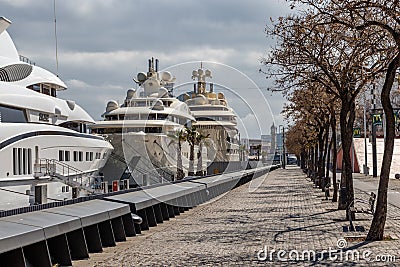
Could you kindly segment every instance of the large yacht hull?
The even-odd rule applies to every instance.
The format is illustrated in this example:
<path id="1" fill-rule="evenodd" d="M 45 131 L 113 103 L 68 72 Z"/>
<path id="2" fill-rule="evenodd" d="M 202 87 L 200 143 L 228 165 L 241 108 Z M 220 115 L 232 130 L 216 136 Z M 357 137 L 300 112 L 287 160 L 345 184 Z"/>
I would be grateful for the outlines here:
<path id="1" fill-rule="evenodd" d="M 4 181 L 0 187 L 0 210 L 7 210 L 19 208 L 29 206 L 35 204 L 36 200 L 34 194 L 35 190 L 35 186 L 46 186 L 46 193 L 45 202 L 50 202 L 67 200 L 72 198 L 72 191 L 70 187 L 61 182 L 57 181 L 50 181 L 50 179 L 27 179 L 24 181 L 13 181 L 6 186 Z"/>
<path id="2" fill-rule="evenodd" d="M 239 150 L 239 144 L 231 143 L 227 141 L 230 137 L 227 130 L 223 126 L 215 125 L 212 126 L 208 125 L 195 125 L 199 131 L 207 133 L 209 138 L 209 142 L 207 145 L 207 149 L 208 161 L 213 162 L 222 162 L 239 161 L 239 153 L 237 153 Z"/>
<path id="3" fill-rule="evenodd" d="M 14 123 L 0 123 L 0 156 L 2 160 L 0 164 L 0 210 L 25 206 L 35 203 L 34 197 L 36 185 L 47 185 L 46 193 L 43 198 L 45 202 L 60 201 L 72 198 L 72 186 L 85 188 L 92 186 L 94 181 L 99 174 L 99 170 L 104 166 L 113 149 L 111 145 L 102 138 L 86 134 L 81 134 L 58 126 L 34 124 Z M 78 190 L 78 196 L 83 194 L 83 190 Z M 52 167 L 45 171 L 43 167 Z M 69 154 L 68 159 L 65 154 Z"/>
<path id="4" fill-rule="evenodd" d="M 109 134 L 104 137 L 114 146 L 114 151 L 102 171 L 104 175 L 104 179 L 110 183 L 115 180 L 128 179 L 133 179 L 130 181 L 139 186 L 166 182 L 176 179 L 178 147 L 175 140 L 164 134 L 125 133 L 123 134 Z M 183 169 L 186 175 L 188 173 L 190 146 L 186 143 L 182 141 L 182 150 L 181 152 Z M 203 158 L 203 171 L 206 167 L 206 149 L 203 149 L 204 153 Z M 197 145 L 195 148 L 195 155 L 197 155 Z"/>

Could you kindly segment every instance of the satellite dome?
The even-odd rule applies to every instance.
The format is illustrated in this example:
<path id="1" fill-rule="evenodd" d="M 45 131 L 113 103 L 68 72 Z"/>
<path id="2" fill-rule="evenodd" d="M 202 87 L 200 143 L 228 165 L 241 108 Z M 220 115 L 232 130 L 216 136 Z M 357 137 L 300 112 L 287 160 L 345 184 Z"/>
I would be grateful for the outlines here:
<path id="1" fill-rule="evenodd" d="M 147 79 L 147 77 L 146 73 L 142 72 L 139 72 L 137 75 L 137 80 L 142 83 L 143 82 Z"/>
<path id="2" fill-rule="evenodd" d="M 152 109 L 155 110 L 164 110 L 164 106 L 162 101 L 160 100 L 156 100 L 153 105 Z"/>
<path id="3" fill-rule="evenodd" d="M 166 71 L 164 72 L 162 72 L 161 77 L 162 80 L 167 82 L 172 80 L 172 74 L 170 72 Z"/>
<path id="4" fill-rule="evenodd" d="M 195 99 L 195 104 L 198 105 L 204 105 L 208 103 L 207 98 L 203 95 L 198 95 Z"/>
<path id="5" fill-rule="evenodd" d="M 127 97 L 126 97 L 127 99 L 136 98 L 136 90 L 132 88 L 131 88 L 127 90 Z"/>
<path id="6" fill-rule="evenodd" d="M 117 101 L 113 100 L 112 100 L 107 103 L 106 112 L 109 112 L 118 108 L 119 106 Z"/>
<path id="7" fill-rule="evenodd" d="M 162 87 L 159 89 L 158 96 L 160 98 L 167 97 L 168 95 L 168 90 L 166 88 Z"/>

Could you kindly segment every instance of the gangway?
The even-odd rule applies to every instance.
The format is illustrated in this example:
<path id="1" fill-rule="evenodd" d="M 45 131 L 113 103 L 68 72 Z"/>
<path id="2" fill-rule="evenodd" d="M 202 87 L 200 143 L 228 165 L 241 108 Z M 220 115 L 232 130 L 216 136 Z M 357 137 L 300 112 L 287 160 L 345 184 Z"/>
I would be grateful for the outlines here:
<path id="1" fill-rule="evenodd" d="M 80 189 L 92 194 L 96 193 L 96 189 L 98 188 L 95 181 L 102 177 L 100 176 L 96 176 L 88 175 L 88 173 L 80 170 L 72 166 L 54 159 L 39 159 L 37 163 L 34 164 L 34 177 L 37 178 L 49 176 L 51 178 L 56 179 L 60 181 L 69 186 Z"/>

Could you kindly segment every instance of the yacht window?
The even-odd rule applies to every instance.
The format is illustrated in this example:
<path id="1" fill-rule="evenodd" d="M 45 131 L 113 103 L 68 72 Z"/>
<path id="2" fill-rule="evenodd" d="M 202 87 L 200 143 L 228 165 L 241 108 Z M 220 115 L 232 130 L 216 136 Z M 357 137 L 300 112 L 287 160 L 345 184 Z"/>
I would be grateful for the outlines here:
<path id="1" fill-rule="evenodd" d="M 78 151 L 73 151 L 73 157 L 74 161 L 78 161 Z"/>
<path id="2" fill-rule="evenodd" d="M 103 159 L 107 158 L 106 157 L 106 151 L 103 155 Z"/>
<path id="3" fill-rule="evenodd" d="M 66 192 L 69 192 L 69 186 L 66 186 Z"/>
<path id="4" fill-rule="evenodd" d="M 135 101 L 134 106 L 139 107 L 143 107 L 147 106 L 147 101 Z"/>
<path id="5" fill-rule="evenodd" d="M 83 152 L 81 151 L 79 151 L 79 161 L 83 161 Z"/>
<path id="6" fill-rule="evenodd" d="M 23 148 L 22 162 L 23 164 L 22 163 L 23 167 L 23 174 L 27 174 L 27 149 L 25 148 Z"/>
<path id="7" fill-rule="evenodd" d="M 92 129 L 92 133 L 97 134 L 104 134 L 104 128 L 94 128 L 96 129 Z"/>
<path id="8" fill-rule="evenodd" d="M 19 169 L 18 165 L 19 161 L 18 160 L 18 154 L 17 150 L 18 152 L 17 148 L 13 148 L 13 173 L 14 175 L 18 175 L 18 167 Z"/>
<path id="9" fill-rule="evenodd" d="M 199 117 L 195 119 L 198 121 L 212 121 L 214 120 L 208 117 Z"/>
<path id="10" fill-rule="evenodd" d="M 110 115 L 105 117 L 107 118 L 105 119 L 110 120 L 118 120 L 118 115 Z"/>
<path id="11" fill-rule="evenodd" d="M 21 109 L 14 108 L 6 106 L 0 105 L 0 122 L 5 122 L 22 123 L 26 123 L 27 121 L 27 119 L 24 111 Z"/>
<path id="12" fill-rule="evenodd" d="M 122 128 L 105 128 L 103 132 L 102 130 L 101 133 L 99 130 L 99 133 L 110 134 L 118 133 L 122 133 Z"/>
<path id="13" fill-rule="evenodd" d="M 60 125 L 60 126 L 65 128 L 70 129 L 75 131 L 80 132 L 81 128 L 80 129 L 80 124 L 75 122 L 66 122 L 61 124 Z"/>
<path id="14" fill-rule="evenodd" d="M 55 88 L 51 88 L 51 96 L 56 97 L 56 89 Z"/>
<path id="15" fill-rule="evenodd" d="M 156 118 L 156 114 L 148 114 L 148 115 L 147 119 L 150 120 L 155 120 Z"/>
<path id="16" fill-rule="evenodd" d="M 166 120 L 168 116 L 167 114 L 157 114 L 157 120 Z"/>
<path id="17" fill-rule="evenodd" d="M 140 118 L 139 119 L 139 114 L 131 114 L 127 116 L 126 115 L 125 119 L 130 120 L 139 120 Z"/>
<path id="18" fill-rule="evenodd" d="M 65 151 L 65 161 L 70 161 L 70 151 Z"/>
<path id="19" fill-rule="evenodd" d="M 166 101 L 164 100 L 163 102 L 164 106 L 169 107 L 172 103 L 172 101 Z"/>
<path id="20" fill-rule="evenodd" d="M 18 164 L 19 162 L 18 167 L 19 167 L 18 170 L 18 174 L 21 175 L 22 173 L 22 167 L 23 169 L 22 160 L 22 148 L 18 148 Z"/>
<path id="21" fill-rule="evenodd" d="M 87 133 L 87 125 L 83 123 L 79 123 L 80 134 L 81 133 Z"/>
<path id="22" fill-rule="evenodd" d="M 32 85 L 28 87 L 27 88 L 37 92 L 40 93 L 40 85 L 39 84 L 36 84 Z"/>
<path id="23" fill-rule="evenodd" d="M 46 87 L 43 87 L 42 89 L 42 93 L 47 95 L 51 95 L 50 88 Z"/>
<path id="24" fill-rule="evenodd" d="M 162 133 L 162 127 L 146 127 L 145 129 L 145 133 Z"/>
<path id="25" fill-rule="evenodd" d="M 93 152 L 86 152 L 86 161 L 93 161 Z"/>
<path id="26" fill-rule="evenodd" d="M 27 151 L 28 155 L 27 153 L 27 158 L 28 174 L 32 174 L 32 149 L 30 148 L 29 147 Z"/>
<path id="27" fill-rule="evenodd" d="M 32 156 L 32 150 L 29 148 L 13 148 L 13 174 L 16 175 L 28 174 L 32 174 L 32 162 L 31 164 Z"/>
<path id="28" fill-rule="evenodd" d="M 64 151 L 63 150 L 59 150 L 59 161 L 64 161 Z"/>

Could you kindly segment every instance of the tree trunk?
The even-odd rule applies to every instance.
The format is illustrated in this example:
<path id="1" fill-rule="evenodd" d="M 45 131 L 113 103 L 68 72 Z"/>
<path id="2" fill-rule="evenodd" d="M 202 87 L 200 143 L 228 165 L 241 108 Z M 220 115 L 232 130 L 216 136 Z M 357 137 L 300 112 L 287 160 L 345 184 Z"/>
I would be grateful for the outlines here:
<path id="1" fill-rule="evenodd" d="M 366 240 L 371 241 L 383 240 L 384 230 L 387 213 L 387 194 L 390 170 L 394 146 L 395 130 L 395 123 L 393 109 L 390 100 L 390 92 L 396 75 L 396 71 L 400 64 L 400 54 L 398 54 L 393 61 L 389 64 L 381 94 L 381 101 L 385 116 L 386 124 L 384 152 L 381 169 L 377 200 L 376 209 Z"/>
<path id="2" fill-rule="evenodd" d="M 323 152 L 322 161 L 321 165 L 322 171 L 321 171 L 324 179 L 322 181 L 322 185 L 321 187 L 323 192 L 325 187 L 328 182 L 327 180 L 329 176 L 329 168 L 326 175 L 325 173 L 326 167 L 326 162 L 327 154 L 329 153 L 328 149 L 329 145 L 329 123 L 328 125 L 324 130 L 324 137 L 323 135 L 324 143 Z"/>
<path id="3" fill-rule="evenodd" d="M 326 150 L 327 150 L 326 163 L 326 175 L 325 175 L 330 181 L 330 161 L 332 145 L 332 137 L 329 141 L 329 132 L 327 135 L 327 139 L 326 141 L 328 146 Z M 328 182 L 330 182 L 329 180 Z"/>
<path id="4" fill-rule="evenodd" d="M 196 175 L 198 176 L 202 176 L 203 174 L 203 168 L 202 164 L 203 166 L 202 157 L 202 142 L 200 141 L 198 146 L 197 161 L 197 170 Z"/>
<path id="5" fill-rule="evenodd" d="M 304 170 L 306 167 L 306 161 L 305 163 L 306 159 L 306 152 L 303 150 L 302 149 L 300 156 L 300 165 L 302 170 Z"/>
<path id="6" fill-rule="evenodd" d="M 338 189 L 336 176 L 337 164 L 337 154 L 336 135 L 336 116 L 335 111 L 333 106 L 332 109 L 331 121 L 332 137 L 333 150 L 332 165 L 332 173 L 333 171 L 332 179 L 334 191 L 333 193 L 332 202 L 337 202 L 338 194 Z"/>
<path id="7" fill-rule="evenodd" d="M 310 151 L 309 156 L 309 169 L 311 177 L 313 180 L 315 170 L 314 165 L 314 147 L 310 147 L 309 150 Z"/>
<path id="8" fill-rule="evenodd" d="M 344 202 L 340 199 L 339 203 L 338 208 L 343 210 L 347 208 L 349 204 L 354 200 L 354 194 L 352 172 L 352 163 L 350 153 L 351 153 L 353 134 L 353 128 L 355 116 L 355 104 L 354 100 L 347 99 L 347 97 L 341 99 L 342 101 L 342 105 L 340 115 L 340 126 L 342 142 L 343 161 L 342 162 L 341 188 L 345 187 L 347 192 L 346 197 L 346 201 Z M 341 199 L 344 196 L 340 196 Z"/>
<path id="9" fill-rule="evenodd" d="M 314 148 L 314 157 L 313 161 L 314 171 L 315 172 L 318 174 L 318 144 L 316 144 Z"/>
<path id="10" fill-rule="evenodd" d="M 319 184 L 319 188 L 323 188 L 323 184 L 324 170 L 323 153 L 324 155 L 324 128 L 322 127 L 320 127 L 320 131 L 318 135 L 318 162 L 317 160 L 318 168 L 318 175 L 320 183 Z"/>
<path id="11" fill-rule="evenodd" d="M 193 176 L 194 174 L 194 143 L 191 142 L 189 143 L 190 147 L 189 161 L 188 174 L 189 176 Z"/>
<path id="12" fill-rule="evenodd" d="M 184 178 L 184 174 L 182 164 L 181 143 L 180 139 L 178 142 L 177 157 L 177 180 L 180 180 Z"/>

